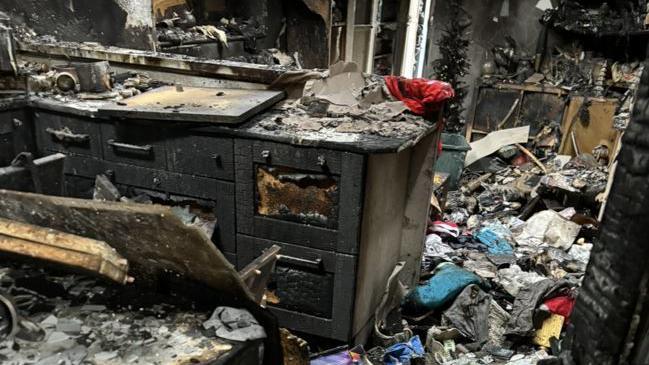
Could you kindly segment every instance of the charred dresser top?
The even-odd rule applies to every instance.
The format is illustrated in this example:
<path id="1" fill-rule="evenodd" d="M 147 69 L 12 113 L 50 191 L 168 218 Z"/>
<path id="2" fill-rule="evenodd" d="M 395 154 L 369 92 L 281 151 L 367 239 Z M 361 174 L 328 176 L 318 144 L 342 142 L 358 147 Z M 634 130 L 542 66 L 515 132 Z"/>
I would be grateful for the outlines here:
<path id="1" fill-rule="evenodd" d="M 344 341 L 366 338 L 371 329 L 374 312 L 379 303 L 389 276 L 399 261 L 406 261 L 402 280 L 412 285 L 417 277 L 433 175 L 434 142 L 438 136 L 434 124 L 397 127 L 386 125 L 368 128 L 323 120 L 319 126 L 313 126 L 312 120 L 292 120 L 277 103 L 285 94 L 261 91 L 256 94 L 268 103 L 240 124 L 207 124 L 200 120 L 203 110 L 195 110 L 195 117 L 173 107 L 151 111 L 143 100 L 140 109 L 103 101 L 84 102 L 32 96 L 0 99 L 0 166 L 7 165 L 18 152 L 31 151 L 41 156 L 58 152 L 66 154 L 66 195 L 91 199 L 96 175 L 107 175 L 124 196 L 144 194 L 162 201 L 178 201 L 198 205 L 214 213 L 218 220 L 213 241 L 234 266 L 242 268 L 274 243 L 281 247 L 281 255 L 269 289 L 268 301 L 282 325 L 295 330 Z M 198 85 L 223 88 L 226 94 L 235 88 L 225 83 L 209 84 L 196 75 Z M 192 76 L 175 74 L 167 69 L 165 77 L 183 79 L 184 86 Z M 250 102 L 256 90 L 236 96 L 242 102 Z M 114 67 L 128 67 L 117 60 Z M 93 58 L 86 53 L 75 57 Z"/>

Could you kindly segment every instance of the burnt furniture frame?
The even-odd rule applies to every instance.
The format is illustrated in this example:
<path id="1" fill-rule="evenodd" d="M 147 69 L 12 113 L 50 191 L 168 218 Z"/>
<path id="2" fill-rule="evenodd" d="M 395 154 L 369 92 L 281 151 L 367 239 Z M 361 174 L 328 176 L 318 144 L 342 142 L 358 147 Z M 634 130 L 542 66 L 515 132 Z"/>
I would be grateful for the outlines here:
<path id="1" fill-rule="evenodd" d="M 371 331 L 373 314 L 387 279 L 398 261 L 408 261 L 401 279 L 412 285 L 416 282 L 432 185 L 433 145 L 437 132 L 429 134 L 399 151 L 376 143 L 367 146 L 386 148 L 380 152 L 327 146 L 301 146 L 273 140 L 262 135 L 250 136 L 235 128 L 193 128 L 163 121 L 135 120 L 99 117 L 88 111 L 68 109 L 33 99 L 25 111 L 34 134 L 35 155 L 42 156 L 60 153 L 65 155 L 65 189 L 68 196 L 90 198 L 96 174 L 108 175 L 123 195 L 143 193 L 166 200 L 185 202 L 190 201 L 212 210 L 218 219 L 218 227 L 212 240 L 233 265 L 242 269 L 274 244 L 281 249 L 271 281 L 281 302 L 268 304 L 282 325 L 295 330 L 343 341 L 364 341 Z M 279 167 L 301 174 L 326 176 L 335 183 L 332 221 L 323 224 L 261 215 L 255 210 L 259 203 L 256 170 Z M 0 122 L 13 114 L 0 111 Z"/>
<path id="2" fill-rule="evenodd" d="M 257 118 L 236 126 L 195 124 L 175 121 L 148 120 L 126 115 L 104 115 L 95 107 L 31 96 L 0 104 L 0 124 L 6 122 L 17 109 L 24 114 L 28 133 L 19 138 L 16 125 L 11 128 L 11 151 L 29 150 L 37 157 L 58 153 L 66 154 L 64 170 L 67 196 L 90 198 L 97 173 L 107 175 L 123 195 L 136 195 L 143 192 L 154 198 L 175 202 L 192 202 L 212 210 L 218 219 L 218 226 L 212 240 L 230 262 L 240 270 L 273 245 L 281 248 L 270 289 L 278 298 L 268 296 L 268 305 L 284 327 L 336 340 L 364 342 L 373 327 L 373 316 L 389 277 L 398 261 L 406 261 L 400 279 L 411 286 L 417 282 L 433 179 L 434 146 L 441 130 L 432 124 L 413 136 L 389 137 L 365 134 L 349 140 L 303 137 L 257 127 Z M 133 54 L 125 51 L 80 46 L 71 48 L 33 44 L 22 46 L 23 57 L 46 62 L 56 62 L 58 52 L 77 59 L 108 59 L 113 67 L 123 69 L 151 64 L 158 68 L 145 69 L 161 80 L 177 80 L 187 86 L 206 85 L 214 87 L 255 87 L 263 90 L 279 71 L 253 65 L 186 59 L 168 55 Z M 260 209 L 260 168 L 285 172 L 286 176 L 272 176 L 271 183 L 298 193 L 311 200 L 304 206 L 272 194 L 274 214 L 264 214 Z M 186 75 L 190 68 L 196 74 Z"/>

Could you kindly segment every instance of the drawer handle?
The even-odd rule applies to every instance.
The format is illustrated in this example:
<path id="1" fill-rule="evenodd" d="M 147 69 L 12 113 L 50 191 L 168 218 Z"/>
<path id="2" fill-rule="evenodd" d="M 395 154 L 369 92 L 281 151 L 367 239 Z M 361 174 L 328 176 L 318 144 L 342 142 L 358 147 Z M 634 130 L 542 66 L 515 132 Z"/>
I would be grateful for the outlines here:
<path id="1" fill-rule="evenodd" d="M 211 157 L 214 161 L 217 167 L 222 167 L 222 159 L 220 155 L 218 154 L 213 154 Z"/>
<path id="2" fill-rule="evenodd" d="M 314 260 L 310 260 L 281 254 L 277 256 L 278 261 L 286 264 L 290 264 L 303 267 L 315 269 L 321 269 L 322 265 L 322 258 L 317 258 Z"/>
<path id="3" fill-rule="evenodd" d="M 118 142 L 113 139 L 107 140 L 107 144 L 116 149 L 120 149 L 129 151 L 138 152 L 150 153 L 151 152 L 153 147 L 150 145 L 136 145 Z"/>
<path id="4" fill-rule="evenodd" d="M 88 142 L 91 137 L 87 134 L 78 134 L 74 133 L 67 127 L 63 127 L 63 128 L 56 130 L 52 128 L 46 128 L 46 132 L 54 137 L 58 140 L 62 142 L 79 143 L 79 144 Z"/>
<path id="5" fill-rule="evenodd" d="M 325 156 L 321 155 L 318 155 L 317 160 L 317 164 L 322 167 L 326 167 L 327 166 L 327 162 Z"/>

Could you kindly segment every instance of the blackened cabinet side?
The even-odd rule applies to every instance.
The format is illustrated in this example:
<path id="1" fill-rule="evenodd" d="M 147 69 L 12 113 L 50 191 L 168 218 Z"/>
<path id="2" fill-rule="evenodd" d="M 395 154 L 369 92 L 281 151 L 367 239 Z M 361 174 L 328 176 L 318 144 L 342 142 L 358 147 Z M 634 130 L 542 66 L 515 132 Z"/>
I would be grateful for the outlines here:
<path id="1" fill-rule="evenodd" d="M 354 336 L 353 327 L 365 182 L 366 156 L 359 154 L 323 148 L 301 147 L 258 139 L 236 138 L 232 134 L 198 131 L 177 124 L 161 127 L 161 121 L 107 119 L 38 109 L 32 111 L 36 148 L 40 156 L 59 152 L 67 155 L 65 171 L 67 195 L 90 199 L 96 174 L 106 174 L 124 195 L 146 194 L 160 200 L 197 204 L 212 210 L 217 215 L 218 225 L 213 240 L 216 245 L 235 266 L 242 268 L 269 246 L 276 244 L 283 248 L 268 290 L 268 303 L 282 325 L 295 330 L 329 338 L 346 341 Z"/>

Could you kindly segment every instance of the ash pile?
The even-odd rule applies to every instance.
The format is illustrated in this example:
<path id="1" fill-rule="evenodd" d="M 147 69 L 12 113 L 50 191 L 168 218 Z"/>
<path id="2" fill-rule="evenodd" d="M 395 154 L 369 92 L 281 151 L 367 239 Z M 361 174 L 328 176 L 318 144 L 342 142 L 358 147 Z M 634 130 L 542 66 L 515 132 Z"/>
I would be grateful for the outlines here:
<path id="1" fill-rule="evenodd" d="M 93 277 L 51 267 L 43 267 L 32 262 L 22 264 L 6 260 L 0 267 L 0 311 L 1 315 L 0 326 L 0 361 L 4 364 L 163 364 L 207 362 L 225 357 L 247 340 L 258 340 L 265 337 L 264 330 L 245 309 L 222 307 L 213 312 L 204 305 L 184 296 L 161 294 L 135 286 L 123 287 Z M 252 322 L 247 333 L 225 331 L 228 315 L 236 315 L 238 320 L 247 319 Z"/>

